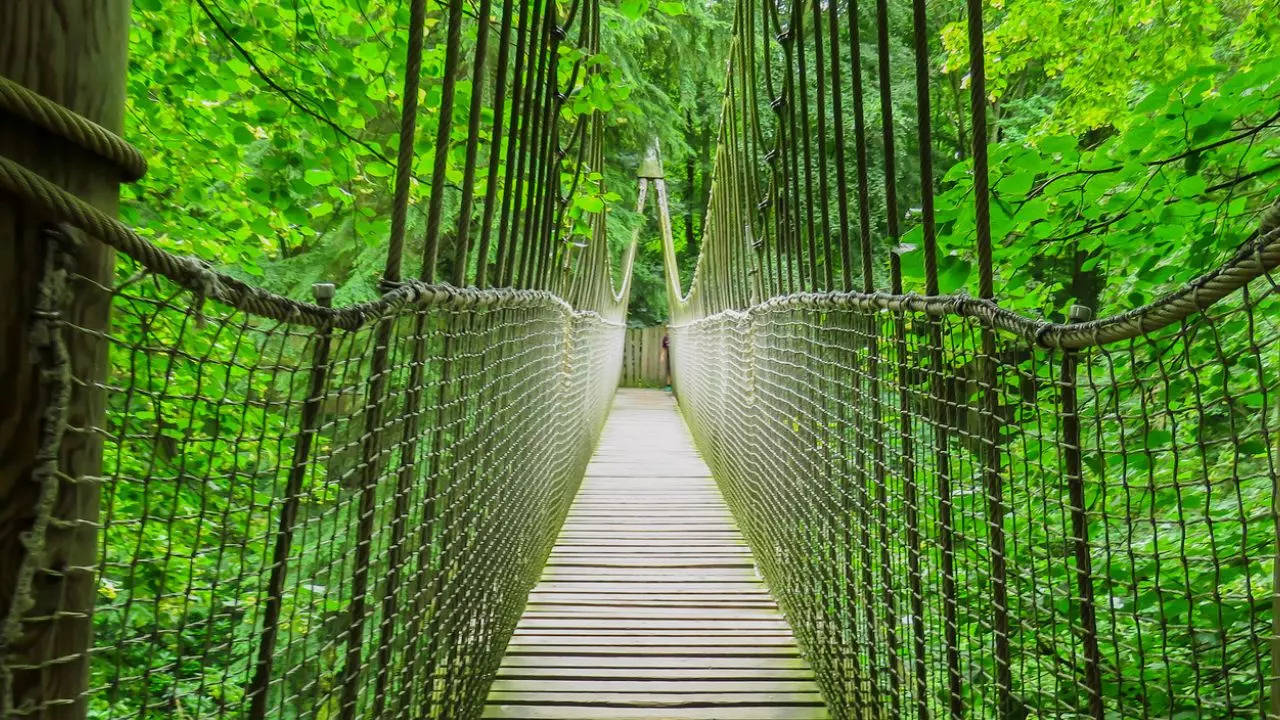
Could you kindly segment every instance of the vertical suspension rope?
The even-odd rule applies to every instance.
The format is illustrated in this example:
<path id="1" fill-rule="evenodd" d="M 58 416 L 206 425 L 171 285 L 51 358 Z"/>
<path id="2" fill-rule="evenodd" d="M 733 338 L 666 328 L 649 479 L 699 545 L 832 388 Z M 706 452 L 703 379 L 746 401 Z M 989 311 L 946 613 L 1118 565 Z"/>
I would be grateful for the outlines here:
<path id="1" fill-rule="evenodd" d="M 493 220 L 496 207 L 496 196 L 498 185 L 498 169 L 503 155 L 502 146 L 507 90 L 507 77 L 510 49 L 510 37 L 513 20 L 513 0 L 504 0 L 500 23 L 499 46 L 496 62 L 496 77 L 494 85 L 493 127 L 491 132 L 485 194 L 483 202 L 483 213 L 481 223 L 481 237 L 477 250 L 476 287 L 483 288 L 488 285 L 489 257 Z M 499 252 L 497 273 L 501 274 L 501 252 Z M 523 9 L 525 1 L 520 0 Z M 512 125 L 517 121 L 513 118 Z"/>
<path id="2" fill-rule="evenodd" d="M 463 0 L 448 0 L 448 13 L 442 89 L 431 179 L 431 192 L 426 223 L 422 269 L 419 277 L 426 282 L 434 282 L 437 274 L 437 265 L 444 196 L 446 189 L 445 178 L 451 141 L 453 109 L 461 42 L 461 30 L 463 10 Z"/>
<path id="3" fill-rule="evenodd" d="M 537 219 L 541 217 L 542 201 L 545 197 L 545 189 L 542 183 L 546 174 L 548 135 L 545 131 L 546 112 L 551 102 L 548 92 L 547 67 L 549 63 L 549 53 L 544 49 L 549 45 L 553 30 L 555 0 L 543 0 L 542 5 L 534 7 L 542 11 L 535 25 L 534 37 L 539 38 L 537 57 L 531 88 L 533 101 L 526 110 L 532 117 L 530 137 L 533 147 L 529 153 L 528 183 L 524 190 L 524 207 L 531 222 L 524 222 L 519 236 L 520 261 L 515 283 L 518 287 L 531 288 L 536 286 L 533 276 L 537 265 L 537 248 L 535 240 L 540 229 L 535 224 Z M 518 197 L 521 190 L 517 187 Z"/>
<path id="4" fill-rule="evenodd" d="M 868 293 L 873 292 L 875 283 L 874 277 L 870 211 L 867 148 L 863 91 L 859 11 L 858 0 L 848 0 L 848 19 L 850 39 L 851 84 L 853 92 L 854 109 L 855 159 L 857 174 L 857 187 L 862 275 L 862 291 Z"/>
<path id="5" fill-rule="evenodd" d="M 829 34 L 830 56 L 830 68 L 836 178 L 836 194 L 838 213 L 839 250 L 841 257 L 841 289 L 846 292 L 854 290 L 851 239 L 849 228 L 848 188 L 846 174 L 845 141 L 845 121 L 843 109 L 843 92 L 840 69 L 841 64 L 838 14 L 839 2 L 828 2 L 830 16 L 827 26 Z M 854 77 L 855 83 L 861 79 Z M 857 52 L 855 47 L 850 52 Z"/>
<path id="6" fill-rule="evenodd" d="M 809 75 L 806 60 L 804 22 L 804 2 L 792 2 L 792 19 L 788 34 L 796 51 L 796 84 L 799 88 L 800 136 L 802 140 L 803 164 L 805 225 L 807 241 L 809 284 L 808 289 L 816 291 L 820 286 L 817 258 L 818 252 L 815 227 L 812 158 L 812 137 L 808 91 Z"/>
<path id="7" fill-rule="evenodd" d="M 925 0 L 912 0 L 913 29 L 913 46 L 916 87 L 918 155 L 921 189 L 921 219 L 926 289 L 926 295 L 937 295 L 939 291 L 933 179 L 931 115 L 928 45 L 928 24 Z"/>
<path id="8" fill-rule="evenodd" d="M 990 222 L 989 172 L 987 147 L 988 137 L 983 12 L 981 0 L 967 0 L 967 22 L 969 49 L 971 119 L 976 247 L 979 269 L 978 298 L 989 299 L 994 297 L 992 246 Z"/>
<path id="9" fill-rule="evenodd" d="M 420 82 L 424 24 L 425 20 L 425 0 L 412 0 L 410 6 L 410 17 L 407 41 L 407 50 L 396 169 L 390 231 L 383 281 L 386 286 L 398 283 L 401 278 L 401 270 L 414 151 Z"/>
<path id="10" fill-rule="evenodd" d="M 481 110 L 484 97 L 489 29 L 489 23 L 492 0 L 480 0 L 477 12 L 477 37 L 475 45 L 470 107 L 469 106 L 467 143 L 465 149 L 464 174 L 461 191 L 461 201 L 455 233 L 456 246 L 450 283 L 461 288 L 466 282 L 470 249 L 469 244 L 480 129 Z M 500 128 L 500 111 L 494 117 L 495 125 Z M 484 265 L 484 258 L 480 257 L 479 264 Z M 492 178 L 486 181 L 492 186 Z"/>
<path id="11" fill-rule="evenodd" d="M 999 396 L 997 389 L 996 344 L 994 331 L 984 327 L 981 339 L 981 374 L 983 387 L 981 401 L 982 460 L 987 501 L 986 523 L 989 537 L 995 662 L 996 666 L 995 679 L 1000 717 L 1007 718 L 1017 714 L 1013 699 L 1006 545 L 1004 522 L 1005 507 L 998 420 Z M 971 90 L 970 94 L 973 153 L 976 241 L 979 270 L 979 297 L 986 300 L 994 297 L 989 198 L 989 171 L 988 167 L 984 33 L 981 0 L 967 0 L 967 13 Z"/>
<path id="12" fill-rule="evenodd" d="M 504 177 L 502 207 L 499 215 L 498 242 L 497 246 L 498 284 L 511 287 L 514 269 L 515 241 L 515 228 L 519 211 L 518 187 L 522 179 L 524 156 L 524 138 L 527 133 L 527 112 L 521 112 L 528 100 L 528 87 L 525 83 L 528 38 L 531 37 L 528 27 L 530 6 L 534 4 L 531 0 L 520 0 L 515 67 L 512 82 L 511 120 L 506 143 L 506 171 Z"/>
<path id="13" fill-rule="evenodd" d="M 360 516 L 358 520 L 356 569 L 352 582 L 353 593 L 350 605 L 353 623 L 347 632 L 339 713 L 343 720 L 349 720 L 355 716 L 362 653 L 364 612 L 369 560 L 369 542 L 373 528 L 373 515 L 377 478 L 379 472 L 378 441 L 382 416 L 381 407 L 387 386 L 386 377 L 393 328 L 390 320 L 385 319 L 377 324 L 368 388 L 369 405 L 366 409 L 365 438 L 361 448 L 364 465 L 361 474 Z M 410 7 L 404 84 L 390 235 L 382 285 L 385 292 L 400 282 L 415 141 L 426 0 L 414 0 Z"/>

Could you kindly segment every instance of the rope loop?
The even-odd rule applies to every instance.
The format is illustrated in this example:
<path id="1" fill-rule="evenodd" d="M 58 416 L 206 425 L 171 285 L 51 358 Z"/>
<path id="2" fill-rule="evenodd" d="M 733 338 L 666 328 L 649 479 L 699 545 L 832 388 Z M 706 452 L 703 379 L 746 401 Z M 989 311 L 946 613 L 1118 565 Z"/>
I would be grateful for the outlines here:
<path id="1" fill-rule="evenodd" d="M 401 281 L 394 281 L 384 277 L 378 281 L 378 288 L 382 294 L 388 294 L 405 286 L 405 283 Z"/>
<path id="2" fill-rule="evenodd" d="M 56 102 L 0 74 L 0 109 L 26 121 L 97 156 L 118 170 L 123 182 L 133 182 L 143 178 L 147 169 L 146 160 L 138 149 L 113 132 Z"/>

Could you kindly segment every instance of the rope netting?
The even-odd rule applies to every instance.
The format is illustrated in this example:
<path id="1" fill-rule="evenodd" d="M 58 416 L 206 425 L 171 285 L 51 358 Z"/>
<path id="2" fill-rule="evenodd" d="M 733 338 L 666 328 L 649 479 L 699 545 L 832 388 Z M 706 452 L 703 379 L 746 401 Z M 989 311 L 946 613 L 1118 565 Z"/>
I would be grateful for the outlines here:
<path id="1" fill-rule="evenodd" d="M 739 2 L 705 235 L 690 292 L 682 294 L 669 225 L 664 225 L 673 373 L 682 410 L 837 717 L 1280 718 L 1277 463 L 1280 328 L 1275 269 L 1280 260 L 1275 186 L 1259 180 L 1278 143 L 1275 76 L 1245 72 L 1222 85 L 1226 102 L 1249 103 L 1232 92 L 1266 99 L 1236 115 L 1218 140 L 1148 137 L 1141 149 L 1063 147 L 1054 159 L 1066 167 L 1025 172 L 1020 194 L 1005 189 L 1019 150 L 997 142 L 986 118 L 982 2 L 968 3 L 970 100 L 964 120 L 976 140 L 943 179 L 932 174 L 941 152 L 931 137 L 932 28 L 923 1 L 892 13 L 887 4 Z M 1165 295 L 1144 304 L 1096 267 L 1114 224 L 1134 221 L 1135 206 L 1172 207 L 1184 194 L 1214 213 L 1206 240 L 1179 229 L 1181 265 L 1166 269 Z M 1123 161 L 1152 179 L 1192 155 L 1206 180 L 1188 191 L 1158 182 L 1092 190 Z M 1075 301 L 1069 319 L 1041 303 L 1019 265 L 999 266 L 1020 245 L 1038 248 L 1020 261 L 1065 277 L 1059 297 Z M 1043 213 L 1021 227 L 1014 216 L 1057 184 L 1071 183 L 1076 196 L 1054 198 L 1066 234 Z M 1140 308 L 1091 320 L 1091 309 L 1104 302 Z M 914 118 L 892 115 L 914 89 Z M 1098 276 L 1101 285 L 1086 296 L 1074 278 Z M 970 265 L 976 269 L 976 297 L 961 290 Z M 1202 97 L 1180 95 L 1170 118 Z"/>
<path id="2" fill-rule="evenodd" d="M 169 711 L 176 703 L 200 715 L 464 717 L 479 704 L 580 479 L 616 383 L 621 324 L 594 312 L 575 312 L 549 293 L 484 292 L 440 300 L 423 295 L 351 329 L 302 326 L 265 319 L 201 299 L 168 279 L 143 271 L 112 290 L 85 287 L 85 278 L 70 278 L 79 291 L 111 293 L 108 379 L 99 387 L 106 402 L 100 520 L 89 706 L 95 716 L 140 717 Z M 380 374 L 372 375 L 379 349 L 386 353 Z M 90 331 L 66 322 L 71 335 Z"/>
<path id="3" fill-rule="evenodd" d="M 0 157 L 0 190 L 44 225 L 45 261 L 29 332 L 44 399 L 39 446 L 24 505 L 5 509 L 5 533 L 21 534 L 21 545 L 5 563 L 0 645 L 0 715 L 6 718 L 323 717 L 465 718 L 479 715 L 491 679 L 578 485 L 618 381 L 633 242 L 615 292 L 603 215 L 570 218 L 574 198 L 600 189 L 602 118 L 563 108 L 597 73 L 587 62 L 600 42 L 597 4 L 506 0 L 499 11 L 483 1 L 477 16 L 455 1 L 440 13 L 441 111 L 430 181 L 412 176 L 427 3 L 412 0 L 389 248 L 381 298 L 332 309 L 333 285 L 317 284 L 314 303 L 284 297 L 159 246 L 12 159 Z M 137 156 L 119 138 L 11 81 L 0 84 L 5 111 L 107 158 Z M 409 214 L 424 209 L 421 274 L 412 281 L 400 277 Z M 117 251 L 105 278 L 84 270 L 79 260 L 86 247 Z M 450 108 L 463 68 L 472 79 L 469 107 Z M 109 308 L 109 323 L 98 326 L 84 308 Z M 437 284 L 437 264 L 448 270 L 449 284 Z"/>

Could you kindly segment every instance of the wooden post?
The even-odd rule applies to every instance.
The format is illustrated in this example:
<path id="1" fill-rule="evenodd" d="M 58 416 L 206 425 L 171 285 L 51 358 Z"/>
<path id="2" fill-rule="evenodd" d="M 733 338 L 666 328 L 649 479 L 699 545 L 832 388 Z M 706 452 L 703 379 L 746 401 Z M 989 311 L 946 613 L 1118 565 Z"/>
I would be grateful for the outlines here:
<path id="1" fill-rule="evenodd" d="M 48 241 L 40 230 L 56 219 L 33 213 L 20 199 L 0 193 L 0 285 L 6 292 L 0 307 L 0 372 L 7 390 L 0 394 L 0 619 L 11 616 L 16 576 L 28 555 L 21 536 L 32 529 L 41 485 L 32 475 L 43 427 L 39 420 L 50 397 L 33 354 L 30 326 Z M 39 707 L 44 718 L 84 717 L 93 600 L 99 489 L 95 483 L 60 480 L 52 517 L 79 521 L 69 527 L 50 528 L 44 538 L 44 557 L 39 566 L 58 570 L 36 574 L 32 589 L 35 604 L 24 615 L 54 619 L 25 624 L 16 638 L 0 639 L 1 664 L 40 668 L 14 671 L 0 701 Z M 0 4 L 0 74 L 116 132 L 123 122 L 130 0 L 7 0 Z M 0 155 L 22 165 L 111 215 L 117 212 L 120 171 L 65 140 L 0 112 Z M 106 344 L 86 332 L 66 335 L 72 385 L 66 423 L 69 430 L 61 444 L 58 461 L 65 478 L 86 478 L 100 473 L 102 437 L 74 429 L 101 426 Z M 72 270 L 91 282 L 73 282 L 73 300 L 62 312 L 63 320 L 94 332 L 106 327 L 110 297 L 92 284 L 110 285 L 114 254 L 106 247 L 91 241 L 80 246 Z"/>

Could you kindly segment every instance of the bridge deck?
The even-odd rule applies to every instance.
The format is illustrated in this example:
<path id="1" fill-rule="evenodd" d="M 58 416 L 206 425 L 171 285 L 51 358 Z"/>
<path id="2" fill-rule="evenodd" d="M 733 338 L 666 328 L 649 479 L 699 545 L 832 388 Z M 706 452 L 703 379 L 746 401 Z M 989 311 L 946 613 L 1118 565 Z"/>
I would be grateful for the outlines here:
<path id="1" fill-rule="evenodd" d="M 801 659 L 789 629 L 753 568 L 751 555 L 668 394 L 660 391 L 620 389 L 598 449 L 539 584 L 534 590 L 489 696 L 484 718 L 626 718 L 815 719 L 828 717 L 809 669 Z"/>

